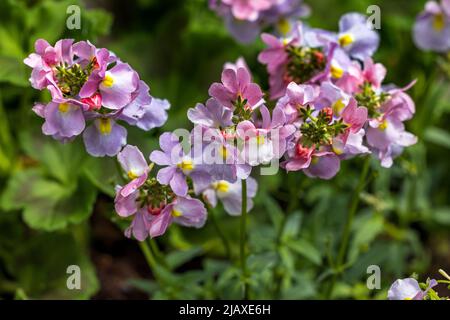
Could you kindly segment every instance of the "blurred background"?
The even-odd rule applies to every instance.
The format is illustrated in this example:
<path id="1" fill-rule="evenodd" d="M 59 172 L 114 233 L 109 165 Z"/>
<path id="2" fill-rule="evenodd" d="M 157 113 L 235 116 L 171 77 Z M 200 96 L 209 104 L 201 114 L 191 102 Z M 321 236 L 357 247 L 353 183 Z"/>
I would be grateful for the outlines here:
<path id="1" fill-rule="evenodd" d="M 267 73 L 255 58 L 264 46 L 260 40 L 250 45 L 240 45 L 231 38 L 219 17 L 208 9 L 207 0 L 164 0 L 93 1 L 5 0 L 0 2 L 0 298 L 11 299 L 146 299 L 213 299 L 240 298 L 240 275 L 237 263 L 239 219 L 225 214 L 221 208 L 216 209 L 219 222 L 232 246 L 233 263 L 229 261 L 215 229 L 209 222 L 201 231 L 172 226 L 167 234 L 156 240 L 168 267 L 158 271 L 158 282 L 150 271 L 136 241 L 125 238 L 113 208 L 114 185 L 117 180 L 114 160 L 92 158 L 87 155 L 80 140 L 64 146 L 41 134 L 42 120 L 31 111 L 34 102 L 48 99 L 48 93 L 35 91 L 29 84 L 30 69 L 23 64 L 23 59 L 32 52 L 35 39 L 44 38 L 52 45 L 60 38 L 88 39 L 98 47 L 107 47 L 132 66 L 149 85 L 153 96 L 171 101 L 168 123 L 162 128 L 146 132 L 129 128 L 128 143 L 138 146 L 147 154 L 156 147 L 159 135 L 164 131 L 190 126 L 186 117 L 187 109 L 207 99 L 208 86 L 219 79 L 223 64 L 244 56 L 257 82 L 267 90 Z M 349 262 L 335 286 L 332 298 L 361 299 L 386 299 L 387 289 L 395 279 L 417 273 L 422 281 L 437 275 L 439 267 L 450 272 L 450 226 L 449 179 L 450 136 L 447 123 L 450 119 L 450 82 L 442 67 L 444 58 L 418 50 L 413 44 L 411 32 L 415 17 L 423 8 L 425 1 L 399 0 L 305 0 L 313 12 L 305 21 L 312 26 L 335 31 L 341 14 L 353 11 L 364 13 L 369 5 L 376 4 L 381 8 L 381 46 L 374 58 L 388 67 L 387 82 L 403 86 L 417 78 L 417 83 L 409 92 L 416 103 L 417 114 L 407 125 L 409 130 L 419 137 L 419 143 L 407 149 L 390 170 L 381 168 L 375 160 L 371 164 L 371 175 L 364 192 L 352 231 L 349 248 Z M 356 186 L 362 165 L 362 158 L 344 162 L 337 176 L 331 181 L 313 180 L 300 173 L 258 177 L 260 188 L 250 215 L 249 238 L 251 254 L 248 263 L 252 276 L 252 298 L 322 299 L 333 274 L 332 262 L 336 254 L 350 199 Z M 66 267 L 79 264 L 82 276 L 82 290 L 68 290 Z M 66 9 L 72 3 L 81 7 L 81 30 L 68 30 Z M 369 290 L 366 286 L 368 265 L 378 265 L 381 269 L 381 290 Z M 450 294 L 441 286 L 437 291 L 442 295 Z"/>

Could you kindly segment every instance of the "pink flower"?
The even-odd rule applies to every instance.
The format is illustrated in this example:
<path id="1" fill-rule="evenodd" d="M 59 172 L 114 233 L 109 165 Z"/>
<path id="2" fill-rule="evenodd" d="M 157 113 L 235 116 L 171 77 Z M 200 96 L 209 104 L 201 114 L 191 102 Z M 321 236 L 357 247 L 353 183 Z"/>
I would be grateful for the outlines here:
<path id="1" fill-rule="evenodd" d="M 165 233 L 170 224 L 174 222 L 183 226 L 200 228 L 205 224 L 207 217 L 207 211 L 203 204 L 200 200 L 187 197 L 176 197 L 174 201 L 166 206 L 158 215 L 154 216 L 149 225 L 149 235 L 153 238 L 161 235 Z"/>
<path id="2" fill-rule="evenodd" d="M 148 177 L 149 166 L 140 150 L 136 146 L 126 145 L 122 151 L 118 153 L 117 158 L 123 170 L 124 170 L 131 181 L 125 186 L 118 188 L 115 201 L 117 213 L 122 216 L 129 216 L 137 211 L 135 200 L 137 196 L 136 191 L 144 184 Z"/>
<path id="3" fill-rule="evenodd" d="M 275 108 L 282 110 L 286 118 L 286 122 L 291 123 L 297 122 L 299 118 L 299 108 L 304 107 L 314 102 L 318 96 L 318 92 L 314 86 L 298 84 L 291 82 L 287 87 L 285 96 L 278 100 L 277 104 Z"/>
<path id="4" fill-rule="evenodd" d="M 240 103 L 244 104 L 244 108 L 252 110 L 260 106 L 264 102 L 263 98 L 263 94 L 260 88 L 257 84 L 251 82 L 251 77 L 249 71 L 245 68 L 240 67 L 236 70 L 230 69 L 225 69 L 222 73 L 222 78 L 221 76 L 222 83 L 214 83 L 210 86 L 209 91 L 210 96 L 216 99 L 227 108 L 233 109 Z"/>
<path id="5" fill-rule="evenodd" d="M 231 7 L 231 11 L 234 17 L 240 20 L 254 21 L 258 19 L 260 11 L 268 9 L 277 2 L 274 0 L 222 0 L 222 4 L 223 3 Z"/>

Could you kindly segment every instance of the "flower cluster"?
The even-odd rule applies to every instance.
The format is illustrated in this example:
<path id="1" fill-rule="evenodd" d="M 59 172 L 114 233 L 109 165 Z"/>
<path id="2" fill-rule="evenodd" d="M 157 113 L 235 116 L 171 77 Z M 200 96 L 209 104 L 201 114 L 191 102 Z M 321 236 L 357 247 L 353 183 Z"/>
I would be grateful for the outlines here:
<path id="1" fill-rule="evenodd" d="M 266 65 L 269 76 L 271 98 L 276 99 L 284 95 L 287 85 L 292 81 L 298 84 L 317 84 L 324 80 L 340 79 L 344 73 L 348 72 L 353 63 L 352 59 L 362 60 L 373 55 L 379 44 L 378 34 L 367 26 L 366 17 L 356 12 L 343 15 L 339 22 L 339 33 L 306 27 L 299 22 L 294 30 L 285 37 L 278 38 L 270 34 L 263 34 L 262 39 L 268 48 L 261 52 L 258 58 L 260 62 Z"/>
<path id="2" fill-rule="evenodd" d="M 340 160 L 347 159 L 359 154 L 373 153 L 380 159 L 382 167 L 390 167 L 394 157 L 400 154 L 405 147 L 416 143 L 416 137 L 406 131 L 403 122 L 412 118 L 415 108 L 413 101 L 405 92 L 413 83 L 403 88 L 381 85 L 387 70 L 379 63 L 374 63 L 371 57 L 378 47 L 379 38 L 376 32 L 367 25 L 365 17 L 356 13 L 344 14 L 340 20 L 338 33 L 304 27 L 299 23 L 297 29 L 287 37 L 278 38 L 270 34 L 263 34 L 262 39 L 268 46 L 259 56 L 259 61 L 267 66 L 271 98 L 277 102 L 274 111 L 280 110 L 285 115 L 286 121 L 296 127 L 296 132 L 288 143 L 285 160 L 281 165 L 288 171 L 302 170 L 309 176 L 328 179 L 334 176 L 340 168 Z"/>
<path id="3" fill-rule="evenodd" d="M 222 82 L 212 84 L 209 90 L 211 97 L 204 105 L 199 103 L 193 108 L 189 109 L 187 114 L 194 127 L 186 139 L 181 142 L 176 134 L 167 132 L 160 136 L 160 150 L 153 151 L 150 155 L 151 165 L 157 164 L 159 169 L 155 177 L 149 177 L 148 167 L 140 153 L 128 145 L 119 155 L 119 161 L 131 180 L 127 185 L 117 188 L 116 211 L 124 217 L 134 214 L 134 219 L 126 234 L 133 235 L 140 240 L 161 235 L 172 221 L 187 226 L 200 227 L 206 219 L 206 211 L 200 199 L 210 207 L 215 207 L 220 199 L 225 209 L 230 215 L 239 215 L 242 210 L 242 179 L 247 180 L 247 211 L 253 207 L 252 198 L 256 195 L 257 183 L 250 175 L 252 167 L 268 162 L 274 157 L 280 158 L 284 152 L 287 138 L 292 135 L 295 129 L 293 125 L 287 124 L 282 111 L 272 116 L 264 104 L 263 94 L 259 86 L 251 81 L 251 76 L 243 60 L 236 64 L 229 64 L 222 74 Z M 272 128 L 281 128 L 281 135 L 271 136 Z M 261 120 L 255 116 L 257 109 L 262 114 Z M 131 168 L 130 163 L 138 163 L 135 169 Z"/>
<path id="4" fill-rule="evenodd" d="M 255 40 L 263 28 L 270 26 L 274 27 L 281 34 L 286 34 L 293 28 L 296 19 L 308 16 L 310 11 L 309 7 L 303 4 L 303 0 L 209 0 L 209 4 L 210 8 L 223 18 L 227 28 L 234 37 L 240 42 L 247 43 Z"/>
<path id="5" fill-rule="evenodd" d="M 450 0 L 441 0 L 439 3 L 435 1 L 428 1 L 425 5 L 424 11 L 418 15 L 413 30 L 413 36 L 415 44 L 422 50 L 429 50 L 444 53 L 448 52 L 450 49 Z"/>
<path id="6" fill-rule="evenodd" d="M 119 153 L 117 157 L 122 168 L 126 173 L 129 180 L 127 184 L 116 188 L 115 207 L 118 214 L 122 217 L 127 217 L 134 216 L 131 224 L 125 231 L 127 238 L 132 236 L 141 241 L 145 240 L 148 236 L 155 237 L 164 234 L 166 230 L 171 223 L 177 223 L 184 226 L 195 227 L 199 228 L 203 226 L 206 220 L 207 215 L 206 210 L 203 204 L 200 200 L 190 197 L 187 192 L 180 192 L 179 188 L 171 186 L 177 185 L 175 174 L 171 175 L 174 181 L 170 185 L 160 183 L 159 181 L 167 182 L 167 175 L 161 170 L 156 179 L 152 174 L 152 165 L 148 165 L 143 155 L 136 146 L 127 145 Z M 176 141 L 172 139 L 172 135 L 161 135 L 160 143 L 163 150 L 168 150 L 178 145 Z"/>
<path id="7" fill-rule="evenodd" d="M 92 156 L 115 156 L 126 143 L 127 130 L 117 122 L 122 121 L 145 130 L 149 130 L 163 125 L 167 119 L 167 110 L 170 106 L 168 101 L 152 98 L 149 93 L 149 88 L 139 77 L 138 73 L 108 50 L 104 48 L 97 48 L 88 41 L 81 41 L 76 43 L 71 39 L 63 39 L 58 41 L 53 48 L 46 40 L 40 39 L 35 42 L 35 53 L 31 54 L 23 61 L 33 69 L 30 80 L 33 87 L 39 90 L 48 89 L 51 94 L 52 100 L 48 104 L 37 103 L 33 109 L 36 114 L 45 119 L 42 129 L 43 133 L 63 142 L 69 142 L 82 133 L 86 149 Z"/>

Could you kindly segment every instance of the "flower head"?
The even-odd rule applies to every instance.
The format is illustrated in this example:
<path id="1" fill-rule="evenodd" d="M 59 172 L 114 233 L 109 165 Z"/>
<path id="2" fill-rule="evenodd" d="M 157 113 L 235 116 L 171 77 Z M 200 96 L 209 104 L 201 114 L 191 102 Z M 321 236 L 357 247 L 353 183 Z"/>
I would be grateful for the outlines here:
<path id="1" fill-rule="evenodd" d="M 33 68 L 30 80 L 33 87 L 40 90 L 49 89 L 53 100 L 46 105 L 40 105 L 33 108 L 39 116 L 45 118 L 43 133 L 63 142 L 71 141 L 82 134 L 87 151 L 94 156 L 115 156 L 126 143 L 127 130 L 117 121 L 124 121 L 145 130 L 160 126 L 167 120 L 168 102 L 156 100 L 152 103 L 152 98 L 149 94 L 149 87 L 139 79 L 138 73 L 105 48 L 97 48 L 87 40 L 74 43 L 72 39 L 61 39 L 53 47 L 44 40 L 40 39 L 35 42 L 35 52 L 29 55 L 23 62 Z"/>
<path id="2" fill-rule="evenodd" d="M 438 52 L 447 52 L 450 48 L 450 6 L 448 0 L 442 0 L 440 4 L 435 1 L 428 1 L 425 5 L 424 11 L 417 17 L 413 30 L 413 38 L 416 45 L 423 50 L 430 50 Z"/>
<path id="3" fill-rule="evenodd" d="M 207 188 L 202 191 L 202 197 L 211 207 L 216 207 L 218 201 L 219 199 L 222 203 L 226 212 L 233 216 L 242 214 L 242 184 L 240 180 L 233 183 L 223 180 L 219 180 L 211 183 Z M 253 206 L 253 198 L 255 197 L 257 190 L 257 181 L 250 176 L 247 180 L 247 211 L 251 210 Z"/>
<path id="4" fill-rule="evenodd" d="M 209 89 L 209 94 L 224 106 L 230 109 L 237 108 L 243 108 L 252 110 L 260 106 L 264 102 L 263 98 L 263 94 L 260 88 L 257 84 L 251 82 L 251 76 L 247 68 L 241 67 L 236 70 L 232 69 L 227 69 L 223 70 L 221 79 L 223 83 L 213 83 Z"/>
<path id="5" fill-rule="evenodd" d="M 394 282 L 391 286 L 388 292 L 388 300 L 423 300 L 427 295 L 428 291 L 432 288 L 437 285 L 437 281 L 433 279 L 427 282 L 427 288 L 424 290 L 422 290 L 417 280 L 413 278 L 408 278 L 404 279 L 399 279 Z"/>
<path id="6" fill-rule="evenodd" d="M 115 208 L 120 217 L 126 218 L 132 216 L 132 222 L 125 232 L 126 237 L 132 236 L 141 241 L 145 240 L 148 236 L 153 237 L 162 235 L 166 230 L 169 225 L 173 222 L 186 226 L 200 227 L 205 223 L 206 217 L 206 210 L 202 202 L 187 195 L 183 196 L 178 196 L 171 186 L 161 184 L 154 177 L 150 176 L 152 165 L 148 166 L 144 157 L 137 147 L 127 145 L 118 155 L 118 160 L 128 179 L 128 184 L 116 187 Z M 209 179 L 205 184 L 202 188 L 206 188 L 209 182 Z M 167 145 L 163 144 L 166 150 Z M 164 141 L 170 143 L 170 141 Z"/>

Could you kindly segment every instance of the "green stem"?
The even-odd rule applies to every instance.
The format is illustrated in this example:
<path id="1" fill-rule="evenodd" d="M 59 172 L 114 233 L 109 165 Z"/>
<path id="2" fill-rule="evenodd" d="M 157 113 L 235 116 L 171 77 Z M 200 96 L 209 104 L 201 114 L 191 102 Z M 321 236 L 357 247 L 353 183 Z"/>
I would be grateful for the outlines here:
<path id="1" fill-rule="evenodd" d="M 340 243 L 338 254 L 336 261 L 336 269 L 330 285 L 326 293 L 326 297 L 330 298 L 335 284 L 339 275 L 342 271 L 347 251 L 350 236 L 354 218 L 359 205 L 360 195 L 366 185 L 366 181 L 368 174 L 370 166 L 370 157 L 366 157 L 364 161 L 363 168 L 360 176 L 359 181 L 351 200 L 350 206 L 341 238 Z"/>
<path id="2" fill-rule="evenodd" d="M 281 256 L 279 250 L 281 243 L 283 232 L 285 228 L 288 218 L 287 220 L 288 215 L 292 213 L 298 206 L 299 196 L 297 188 L 292 186 L 296 186 L 295 175 L 289 175 L 288 173 L 287 178 L 289 189 L 288 205 L 285 214 L 283 215 L 281 224 L 279 229 L 277 233 L 276 242 L 275 244 L 277 253 L 279 257 L 279 260 L 276 264 L 273 269 L 272 275 L 275 283 L 274 295 L 274 299 L 279 299 L 280 297 L 282 286 L 282 276 L 277 272 L 280 266 Z"/>
<path id="3" fill-rule="evenodd" d="M 241 267 L 243 278 L 243 299 L 247 300 L 249 299 L 248 290 L 248 278 L 246 260 L 247 260 L 246 249 L 247 235 L 246 237 L 247 203 L 247 183 L 245 179 L 241 180 L 242 187 L 242 191 L 241 195 L 242 199 L 241 215 L 240 220 L 240 255 Z"/>
<path id="4" fill-rule="evenodd" d="M 154 273 L 154 269 L 156 268 L 157 263 L 155 258 L 147 242 L 145 241 L 141 241 L 140 240 L 139 245 L 149 266 L 153 273 Z"/>
<path id="5" fill-rule="evenodd" d="M 230 260 L 232 258 L 230 245 L 225 235 L 219 226 L 218 222 L 216 218 L 216 213 L 214 209 L 215 208 L 210 208 L 210 214 L 209 216 L 212 223 L 216 231 L 222 242 L 226 255 L 227 259 Z"/>
<path id="6" fill-rule="evenodd" d="M 151 250 L 153 251 L 156 259 L 159 262 L 165 267 L 167 267 L 168 266 L 164 256 L 160 250 L 157 243 L 155 239 L 151 238 L 149 238 L 148 242 L 149 242 Z"/>

